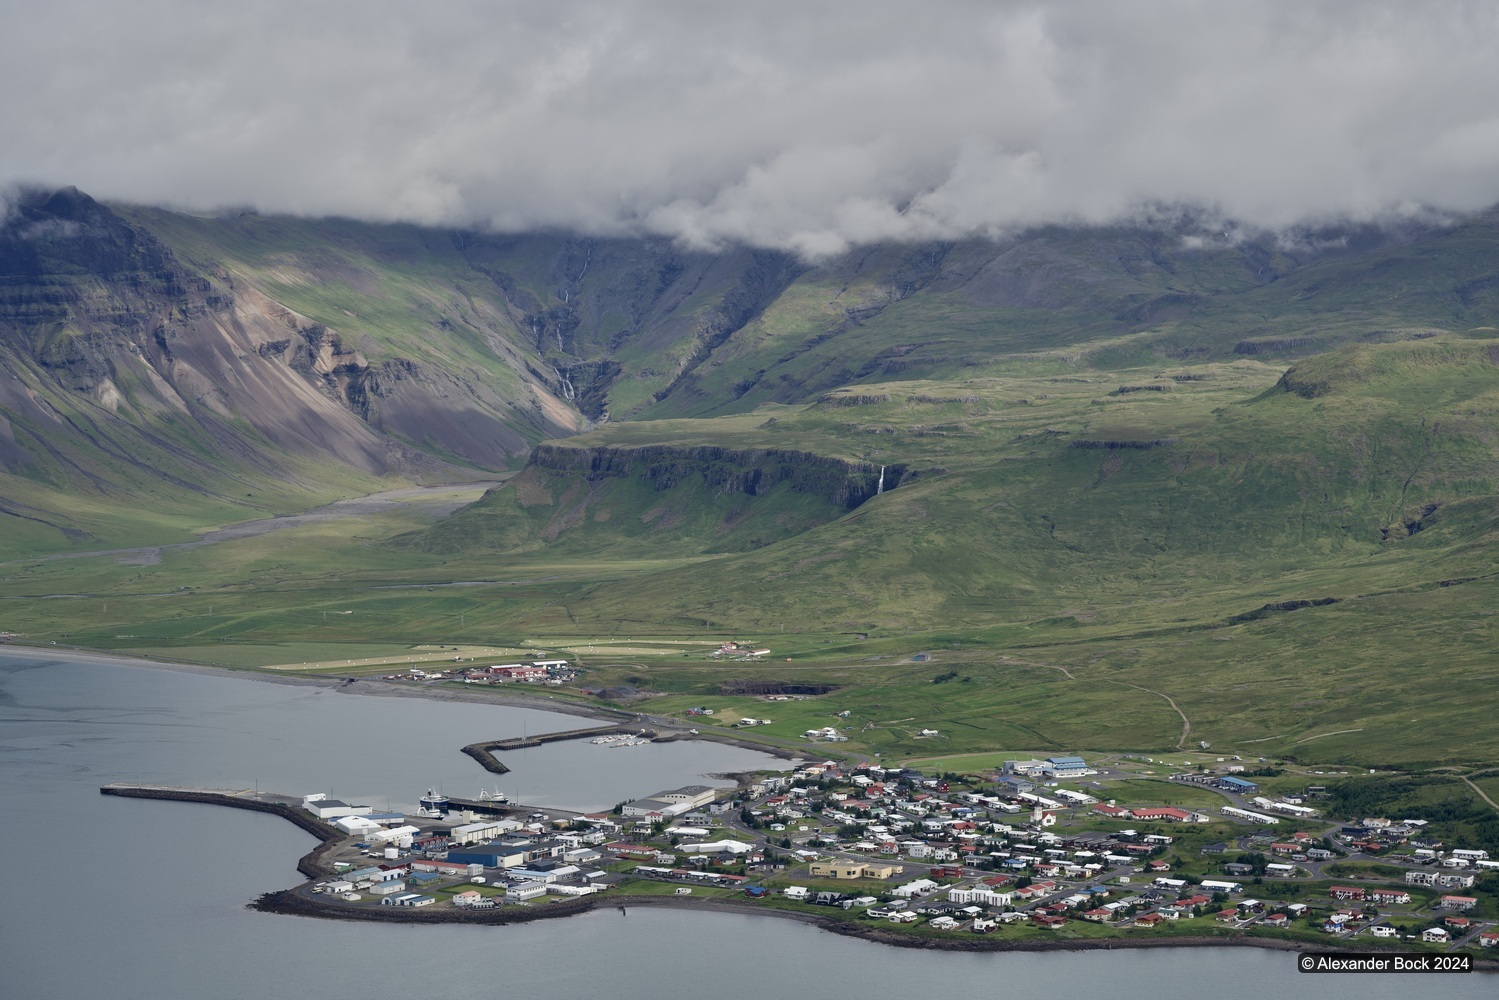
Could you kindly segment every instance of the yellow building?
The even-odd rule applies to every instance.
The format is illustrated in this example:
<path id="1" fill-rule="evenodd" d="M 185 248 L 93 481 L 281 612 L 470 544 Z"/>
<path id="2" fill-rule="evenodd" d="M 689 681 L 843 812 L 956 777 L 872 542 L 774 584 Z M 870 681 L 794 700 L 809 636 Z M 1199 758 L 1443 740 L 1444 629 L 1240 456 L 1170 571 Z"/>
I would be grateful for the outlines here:
<path id="1" fill-rule="evenodd" d="M 903 874 L 903 866 L 884 864 L 886 865 L 863 864 L 861 877 L 872 879 L 887 879 L 898 874 Z"/>
<path id="2" fill-rule="evenodd" d="M 842 880 L 867 879 L 886 879 L 903 872 L 903 866 L 895 865 L 880 865 L 849 861 L 822 860 L 811 863 L 809 873 L 814 877 L 824 877 Z"/>

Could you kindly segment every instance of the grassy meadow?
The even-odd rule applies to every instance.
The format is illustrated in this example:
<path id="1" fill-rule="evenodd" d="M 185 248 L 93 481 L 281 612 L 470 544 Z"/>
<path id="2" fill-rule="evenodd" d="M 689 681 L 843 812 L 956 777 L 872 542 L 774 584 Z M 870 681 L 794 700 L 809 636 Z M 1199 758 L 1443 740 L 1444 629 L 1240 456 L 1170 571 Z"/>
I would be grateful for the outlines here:
<path id="1" fill-rule="evenodd" d="M 745 735 L 797 746 L 804 730 L 835 724 L 851 738 L 835 748 L 891 759 L 992 765 L 997 750 L 1175 753 L 1199 749 L 1312 764 L 1406 769 L 1499 767 L 1499 724 L 1485 695 L 1495 684 L 1495 496 L 1499 491 L 1493 432 L 1499 397 L 1495 341 L 1485 333 L 1341 348 L 1286 369 L 1251 358 L 1058 375 L 1062 362 L 1023 374 L 899 382 L 840 390 L 819 401 L 709 418 L 612 423 L 559 444 L 565 448 L 766 448 L 906 470 L 899 485 L 851 510 L 783 483 L 759 494 L 709 487 L 688 473 L 665 481 L 530 470 L 439 524 L 418 504 L 196 548 L 163 550 L 155 563 L 109 555 L 61 560 L 30 558 L 18 543 L 0 576 L 0 625 L 31 641 L 123 650 L 247 668 L 330 662 L 367 674 L 486 650 L 554 652 L 582 662 L 587 687 L 633 691 L 632 708 L 671 715 L 711 706 L 703 728 L 750 716 L 774 721 Z M 727 693 L 730 681 L 823 687 L 828 692 L 785 703 Z M 728 638 L 770 647 L 763 662 L 713 661 L 707 652 Z"/>

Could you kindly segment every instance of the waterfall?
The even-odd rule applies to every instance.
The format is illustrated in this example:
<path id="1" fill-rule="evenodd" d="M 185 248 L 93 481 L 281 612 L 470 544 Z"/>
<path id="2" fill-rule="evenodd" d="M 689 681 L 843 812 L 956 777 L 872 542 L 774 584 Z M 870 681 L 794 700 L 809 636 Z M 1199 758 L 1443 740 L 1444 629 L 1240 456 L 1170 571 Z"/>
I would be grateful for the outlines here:
<path id="1" fill-rule="evenodd" d="M 877 487 L 877 491 L 876 495 L 883 495 L 884 487 L 885 465 L 881 465 Z"/>
<path id="2" fill-rule="evenodd" d="M 573 401 L 576 397 L 575 387 L 569 378 L 557 366 L 552 366 L 553 373 L 558 377 L 563 394 L 563 398 L 568 401 Z"/>

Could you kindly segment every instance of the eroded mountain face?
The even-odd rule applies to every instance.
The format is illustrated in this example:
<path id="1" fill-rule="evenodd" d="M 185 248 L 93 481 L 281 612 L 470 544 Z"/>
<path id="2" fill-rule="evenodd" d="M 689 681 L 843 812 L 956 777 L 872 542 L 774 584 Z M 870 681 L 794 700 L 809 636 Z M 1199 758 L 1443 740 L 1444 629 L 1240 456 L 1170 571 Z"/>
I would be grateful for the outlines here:
<path id="1" fill-rule="evenodd" d="M 0 462 L 8 472 L 35 466 L 44 455 L 71 452 L 64 477 L 79 475 L 106 489 L 89 451 L 110 450 L 171 477 L 173 468 L 200 450 L 202 461 L 252 475 L 276 474 L 293 457 L 338 463 L 369 475 L 462 477 L 518 463 L 538 439 L 576 431 L 581 419 L 541 381 L 497 356 L 492 365 L 512 371 L 511 385 L 502 388 L 478 365 L 448 364 L 390 353 L 371 363 L 359 342 L 378 343 L 378 332 L 336 330 L 289 308 L 225 266 L 188 265 L 156 235 L 74 189 L 22 198 L 0 232 L 0 400 L 6 419 Z"/>
<path id="2" fill-rule="evenodd" d="M 503 235 L 246 215 L 212 218 L 101 203 L 68 189 L 22 194 L 0 226 L 0 476 L 0 501 L 33 517 L 51 502 L 35 490 L 77 491 L 128 499 L 150 484 L 233 499 L 268 483 L 478 478 L 522 466 L 537 443 L 608 423 L 745 414 L 761 406 L 882 398 L 893 382 L 955 382 L 1024 371 L 1104 371 L 1249 358 L 1274 364 L 1359 342 L 1409 339 L 1485 323 L 1499 304 L 1493 265 L 1499 232 L 1492 217 L 1398 232 L 1368 228 L 1251 238 L 1204 235 L 1190 216 L 1146 227 L 1048 228 L 997 239 L 862 247 L 817 263 L 754 247 L 695 252 L 661 239 L 600 238 L 554 233 Z M 862 453 L 864 443 L 842 443 L 836 454 Z M 733 447 L 774 446 L 751 436 Z"/>

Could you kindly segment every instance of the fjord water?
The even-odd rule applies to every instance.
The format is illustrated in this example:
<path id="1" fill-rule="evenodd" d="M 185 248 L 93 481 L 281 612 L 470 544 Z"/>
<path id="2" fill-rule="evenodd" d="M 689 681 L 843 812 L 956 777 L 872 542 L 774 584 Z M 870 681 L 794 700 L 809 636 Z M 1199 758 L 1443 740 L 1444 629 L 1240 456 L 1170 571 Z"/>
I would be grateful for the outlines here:
<path id="1" fill-rule="evenodd" d="M 465 797 L 497 782 L 456 750 L 476 740 L 576 727 L 578 718 L 506 707 L 340 694 L 326 689 L 38 656 L 0 651 L 0 798 L 6 821 L 4 894 L 0 906 L 0 995 L 21 998 L 359 998 L 413 994 L 585 998 L 602 995 L 700 998 L 706 990 L 732 1000 L 792 989 L 872 996 L 911 994 L 939 981 L 951 995 L 1086 995 L 1103 987 L 1122 1000 L 1160 996 L 1163 983 L 1214 999 L 1314 991 L 1326 998 L 1395 999 L 1426 988 L 1457 1000 L 1492 995 L 1492 977 L 1321 976 L 1300 978 L 1291 954 L 1242 949 L 984 955 L 895 949 L 840 937 L 789 921 L 703 912 L 605 908 L 581 917 L 510 927 L 368 925 L 261 914 L 243 908 L 254 895 L 295 883 L 294 862 L 314 841 L 278 817 L 192 804 L 105 798 L 97 787 L 119 780 L 302 792 L 320 790 L 382 806 L 408 806 L 431 783 Z M 609 750 L 573 741 L 503 756 L 515 772 L 498 783 L 519 800 L 589 810 L 721 772 L 779 765 L 761 754 L 710 744 L 679 743 Z"/>

